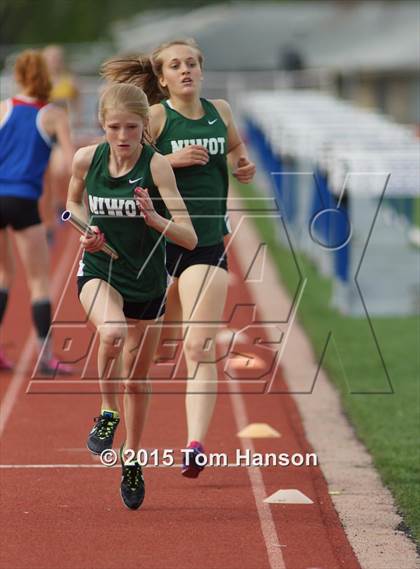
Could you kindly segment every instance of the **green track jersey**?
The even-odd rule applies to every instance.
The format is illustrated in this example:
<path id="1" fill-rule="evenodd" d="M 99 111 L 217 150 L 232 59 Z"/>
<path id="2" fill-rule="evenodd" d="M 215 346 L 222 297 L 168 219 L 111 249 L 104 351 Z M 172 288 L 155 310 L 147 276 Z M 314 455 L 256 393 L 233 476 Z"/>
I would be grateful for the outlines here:
<path id="1" fill-rule="evenodd" d="M 147 188 L 157 212 L 165 216 L 166 209 L 152 178 L 149 165 L 155 151 L 150 146 L 144 145 L 138 161 L 130 172 L 120 177 L 114 178 L 109 175 L 109 162 L 110 148 L 108 143 L 98 144 L 86 178 L 90 224 L 98 226 L 105 236 L 106 242 L 117 250 L 120 259 L 113 261 L 104 252 L 92 253 L 85 251 L 79 267 L 78 276 L 94 276 L 109 282 L 127 301 L 144 302 L 156 298 L 164 293 L 167 285 L 167 276 L 165 266 L 165 250 L 164 239 L 160 233 L 146 225 L 135 202 L 134 189 L 139 186 Z"/>
<path id="2" fill-rule="evenodd" d="M 168 101 L 162 102 L 166 112 L 166 122 L 162 132 L 156 142 L 156 146 L 162 154 L 169 154 L 191 145 L 203 145 L 209 152 L 209 161 L 205 166 L 197 165 L 174 169 L 178 188 L 183 198 L 192 220 L 198 239 L 198 246 L 207 246 L 220 243 L 225 235 L 229 232 L 227 227 L 226 204 L 228 191 L 227 146 L 227 128 L 215 106 L 206 99 L 200 99 L 206 115 L 199 119 L 189 119 L 172 109 Z"/>

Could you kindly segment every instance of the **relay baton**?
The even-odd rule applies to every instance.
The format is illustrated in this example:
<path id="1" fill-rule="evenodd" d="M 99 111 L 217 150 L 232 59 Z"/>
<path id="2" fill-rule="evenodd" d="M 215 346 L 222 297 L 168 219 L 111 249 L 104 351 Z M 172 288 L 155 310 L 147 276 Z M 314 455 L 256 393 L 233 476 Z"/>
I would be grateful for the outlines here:
<path id="1" fill-rule="evenodd" d="M 84 235 L 93 236 L 95 234 L 90 227 L 76 216 L 69 210 L 65 210 L 62 214 L 61 218 L 63 221 L 67 221 L 81 233 Z M 104 243 L 100 250 L 107 254 L 114 260 L 119 258 L 118 254 L 113 247 L 105 243 Z"/>

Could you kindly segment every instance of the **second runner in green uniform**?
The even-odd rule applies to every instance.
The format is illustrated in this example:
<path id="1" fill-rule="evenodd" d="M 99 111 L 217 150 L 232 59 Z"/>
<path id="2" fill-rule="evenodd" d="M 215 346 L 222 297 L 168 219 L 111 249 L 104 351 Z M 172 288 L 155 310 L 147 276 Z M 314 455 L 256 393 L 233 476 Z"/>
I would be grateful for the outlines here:
<path id="1" fill-rule="evenodd" d="M 198 237 L 198 247 L 190 252 L 168 241 L 166 252 L 167 256 L 166 266 L 170 275 L 178 278 L 188 266 L 199 263 L 218 266 L 227 270 L 227 259 L 225 255 L 223 240 L 225 235 L 229 233 L 227 218 L 228 173 L 227 162 L 227 128 L 215 105 L 206 99 L 200 98 L 204 114 L 200 119 L 191 119 L 182 115 L 172 107 L 170 100 L 161 102 L 165 109 L 166 120 L 163 130 L 156 141 L 156 147 L 166 156 L 192 145 L 201 145 L 208 151 L 208 162 L 203 165 L 194 165 L 174 169 L 175 176 Z"/>

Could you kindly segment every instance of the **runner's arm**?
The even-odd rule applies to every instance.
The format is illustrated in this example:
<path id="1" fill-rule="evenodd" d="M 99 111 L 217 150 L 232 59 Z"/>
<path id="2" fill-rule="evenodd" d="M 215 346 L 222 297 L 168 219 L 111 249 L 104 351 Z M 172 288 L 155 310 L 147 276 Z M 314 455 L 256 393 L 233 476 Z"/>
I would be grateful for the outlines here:
<path id="1" fill-rule="evenodd" d="M 154 182 L 158 188 L 161 196 L 170 214 L 171 219 L 167 219 L 159 215 L 155 210 L 146 189 L 141 188 L 136 194 L 137 200 L 140 208 L 145 218 L 146 223 L 179 245 L 191 250 L 195 248 L 198 240 L 185 204 L 177 188 L 174 174 L 168 160 L 156 152 L 151 161 L 151 171 Z"/>

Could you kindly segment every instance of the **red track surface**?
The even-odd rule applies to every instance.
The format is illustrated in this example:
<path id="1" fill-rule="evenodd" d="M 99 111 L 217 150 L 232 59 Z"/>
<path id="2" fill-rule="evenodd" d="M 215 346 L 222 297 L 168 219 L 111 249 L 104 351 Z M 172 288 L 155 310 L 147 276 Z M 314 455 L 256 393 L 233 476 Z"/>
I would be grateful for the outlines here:
<path id="1" fill-rule="evenodd" d="M 34 363 L 32 359 L 5 425 L 1 444 L 0 465 L 21 465 L 17 468 L 0 468 L 2 514 L 0 560 L 0 569 L 135 569 L 168 569 L 173 567 L 209 569 L 355 569 L 360 567 L 346 538 L 329 496 L 327 486 L 319 467 L 207 468 L 197 481 L 182 478 L 179 468 L 145 468 L 146 498 L 142 508 L 135 512 L 124 509 L 119 496 L 120 469 L 103 467 L 84 448 L 87 434 L 98 411 L 99 395 L 88 395 L 77 384 L 33 381 L 32 393 L 26 393 Z M 248 422 L 268 423 L 282 434 L 281 438 L 252 439 L 256 452 L 311 453 L 294 400 L 287 394 L 260 394 L 259 383 L 233 393 L 223 383 L 206 446 L 208 452 L 226 452 L 230 457 L 247 442 L 237 437 L 238 430 Z M 178 449 L 184 446 L 186 433 L 183 394 L 162 394 L 166 386 L 156 385 L 144 439 L 145 448 Z M 11 357 L 18 361 L 31 329 L 29 306 L 20 268 L 5 322 L 2 341 Z M 77 253 L 77 239 L 71 229 L 64 228 L 53 250 L 53 266 L 56 272 L 66 246 L 72 245 L 63 276 L 67 277 Z M 263 505 L 262 499 L 278 490 L 296 488 L 314 501 L 312 505 Z M 83 316 L 75 294 L 73 278 L 57 314 L 60 321 L 83 322 Z M 230 291 L 226 314 L 230 314 L 233 304 L 253 304 L 241 279 L 237 279 Z M 1 373 L 0 386 L 4 413 L 11 400 L 5 394 L 17 374 Z M 249 323 L 251 311 L 245 308 L 237 312 L 229 326 L 238 329 Z M 77 344 L 91 340 L 91 332 L 82 325 L 77 334 Z M 23 468 L 22 465 L 84 465 L 89 467 L 61 468 Z M 288 391 L 278 373 L 276 386 Z M 230 258 L 231 269 L 238 275 L 238 265 Z M 115 447 L 125 435 L 120 427 Z M 248 346 L 245 353 L 251 353 L 256 347 Z M 181 391 L 179 381 L 173 391 Z"/>

